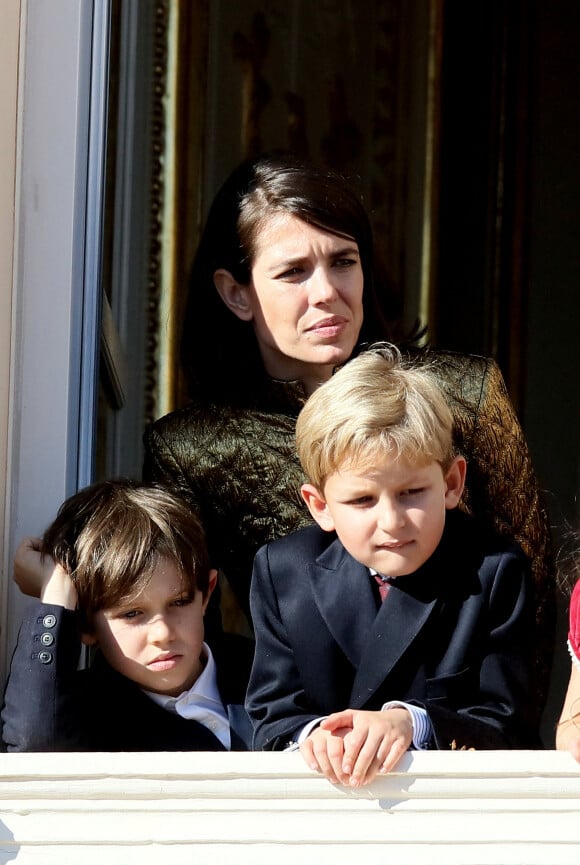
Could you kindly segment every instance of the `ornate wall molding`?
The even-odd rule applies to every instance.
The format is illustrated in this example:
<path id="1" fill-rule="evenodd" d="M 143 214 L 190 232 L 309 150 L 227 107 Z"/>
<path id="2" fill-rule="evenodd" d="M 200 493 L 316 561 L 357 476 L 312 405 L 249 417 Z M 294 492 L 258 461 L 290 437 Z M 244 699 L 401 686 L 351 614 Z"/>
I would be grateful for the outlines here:
<path id="1" fill-rule="evenodd" d="M 151 161 L 149 251 L 148 262 L 147 303 L 146 370 L 144 413 L 144 426 L 154 420 L 157 415 L 157 401 L 159 360 L 158 356 L 160 323 L 160 309 L 163 277 L 163 250 L 162 235 L 163 229 L 162 216 L 164 207 L 166 163 L 164 159 L 166 140 L 166 116 L 165 101 L 167 90 L 168 62 L 169 0 L 156 0 L 154 12 L 153 35 L 153 73 L 151 89 L 151 136 L 150 145 Z"/>

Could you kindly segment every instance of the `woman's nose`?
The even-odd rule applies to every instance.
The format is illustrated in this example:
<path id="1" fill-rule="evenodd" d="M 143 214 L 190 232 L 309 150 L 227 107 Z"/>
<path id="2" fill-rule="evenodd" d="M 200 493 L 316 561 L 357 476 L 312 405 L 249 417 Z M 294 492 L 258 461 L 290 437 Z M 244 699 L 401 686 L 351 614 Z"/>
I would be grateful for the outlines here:
<path id="1" fill-rule="evenodd" d="M 312 305 L 328 302 L 334 299 L 339 295 L 334 284 L 331 273 L 324 267 L 320 267 L 315 269 L 311 277 L 309 286 L 310 292 L 310 301 Z"/>

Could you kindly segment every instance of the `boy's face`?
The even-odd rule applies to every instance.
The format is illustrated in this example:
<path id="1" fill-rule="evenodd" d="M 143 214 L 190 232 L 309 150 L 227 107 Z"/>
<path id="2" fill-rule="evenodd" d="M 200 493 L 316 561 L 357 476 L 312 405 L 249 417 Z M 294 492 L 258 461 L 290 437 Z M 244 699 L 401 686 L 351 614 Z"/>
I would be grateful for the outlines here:
<path id="1" fill-rule="evenodd" d="M 192 598 L 182 583 L 181 574 L 174 562 L 162 557 L 154 569 L 149 584 L 138 596 L 127 602 L 98 612 L 94 617 L 92 634 L 84 637 L 85 642 L 98 644 L 105 658 L 114 669 L 146 690 L 170 696 L 177 696 L 192 686 L 203 670 L 202 647 L 204 635 L 203 616 L 217 577 L 217 571 L 210 571 L 209 588 L 205 600 L 198 590 Z"/>
<path id="2" fill-rule="evenodd" d="M 466 463 L 462 457 L 456 458 L 445 475 L 438 462 L 431 461 L 423 465 L 415 465 L 404 459 L 396 459 L 388 455 L 370 469 L 345 468 L 329 476 L 325 482 L 323 497 L 314 485 L 307 484 L 302 487 L 302 494 L 313 516 L 323 529 L 329 531 L 335 530 L 344 547 L 358 561 L 385 576 L 397 577 L 413 573 L 432 555 L 439 543 L 443 532 L 446 510 L 457 506 L 463 490 Z"/>

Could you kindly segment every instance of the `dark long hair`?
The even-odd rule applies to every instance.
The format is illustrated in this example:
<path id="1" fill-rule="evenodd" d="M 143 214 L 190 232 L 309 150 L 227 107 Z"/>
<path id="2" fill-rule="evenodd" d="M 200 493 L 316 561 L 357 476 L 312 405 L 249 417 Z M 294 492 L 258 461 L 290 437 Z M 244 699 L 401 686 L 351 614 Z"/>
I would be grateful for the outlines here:
<path id="1" fill-rule="evenodd" d="M 237 318 L 222 301 L 215 287 L 213 277 L 216 269 L 225 268 L 240 284 L 249 284 L 258 234 L 265 220 L 273 213 L 282 212 L 292 214 L 310 224 L 357 242 L 364 279 L 363 307 L 364 321 L 359 338 L 360 344 L 387 338 L 387 326 L 376 298 L 374 251 L 371 224 L 360 197 L 343 177 L 330 169 L 317 167 L 286 153 L 274 153 L 243 163 L 226 180 L 213 201 L 194 261 L 191 273 L 181 341 L 181 361 L 191 397 L 200 395 L 215 402 L 243 402 L 248 394 L 258 392 L 265 377 L 265 372 L 252 325 Z"/>

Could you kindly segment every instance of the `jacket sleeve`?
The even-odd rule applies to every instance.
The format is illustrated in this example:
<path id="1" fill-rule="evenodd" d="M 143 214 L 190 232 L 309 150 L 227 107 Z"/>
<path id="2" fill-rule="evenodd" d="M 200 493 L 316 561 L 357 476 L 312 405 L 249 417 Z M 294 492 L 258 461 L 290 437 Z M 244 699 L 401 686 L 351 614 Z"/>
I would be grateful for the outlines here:
<path id="1" fill-rule="evenodd" d="M 3 727 L 2 736 L 5 749 L 9 751 L 52 751 L 81 750 L 82 726 L 81 696 L 79 691 L 81 675 L 77 670 L 81 647 L 76 616 L 74 612 L 55 605 L 36 603 L 22 622 L 6 688 L 2 717 Z"/>
<path id="2" fill-rule="evenodd" d="M 255 561 L 250 594 L 250 602 L 256 635 L 256 649 L 246 699 L 246 707 L 254 728 L 253 749 L 258 750 L 280 750 L 295 742 L 303 726 L 319 716 L 307 710 L 305 697 L 297 664 L 279 610 L 275 589 L 271 577 L 267 545 L 258 551 Z"/>
<path id="3" fill-rule="evenodd" d="M 479 660 L 449 677 L 442 676 L 426 683 L 427 698 L 422 704 L 427 709 L 433 728 L 435 746 L 439 749 L 504 749 L 541 747 L 537 726 L 537 709 L 534 685 L 533 657 L 535 628 L 534 624 L 533 595 L 526 561 L 521 554 L 506 552 L 500 556 L 489 590 L 489 601 L 478 626 L 468 615 L 464 626 L 473 629 L 471 654 Z"/>

